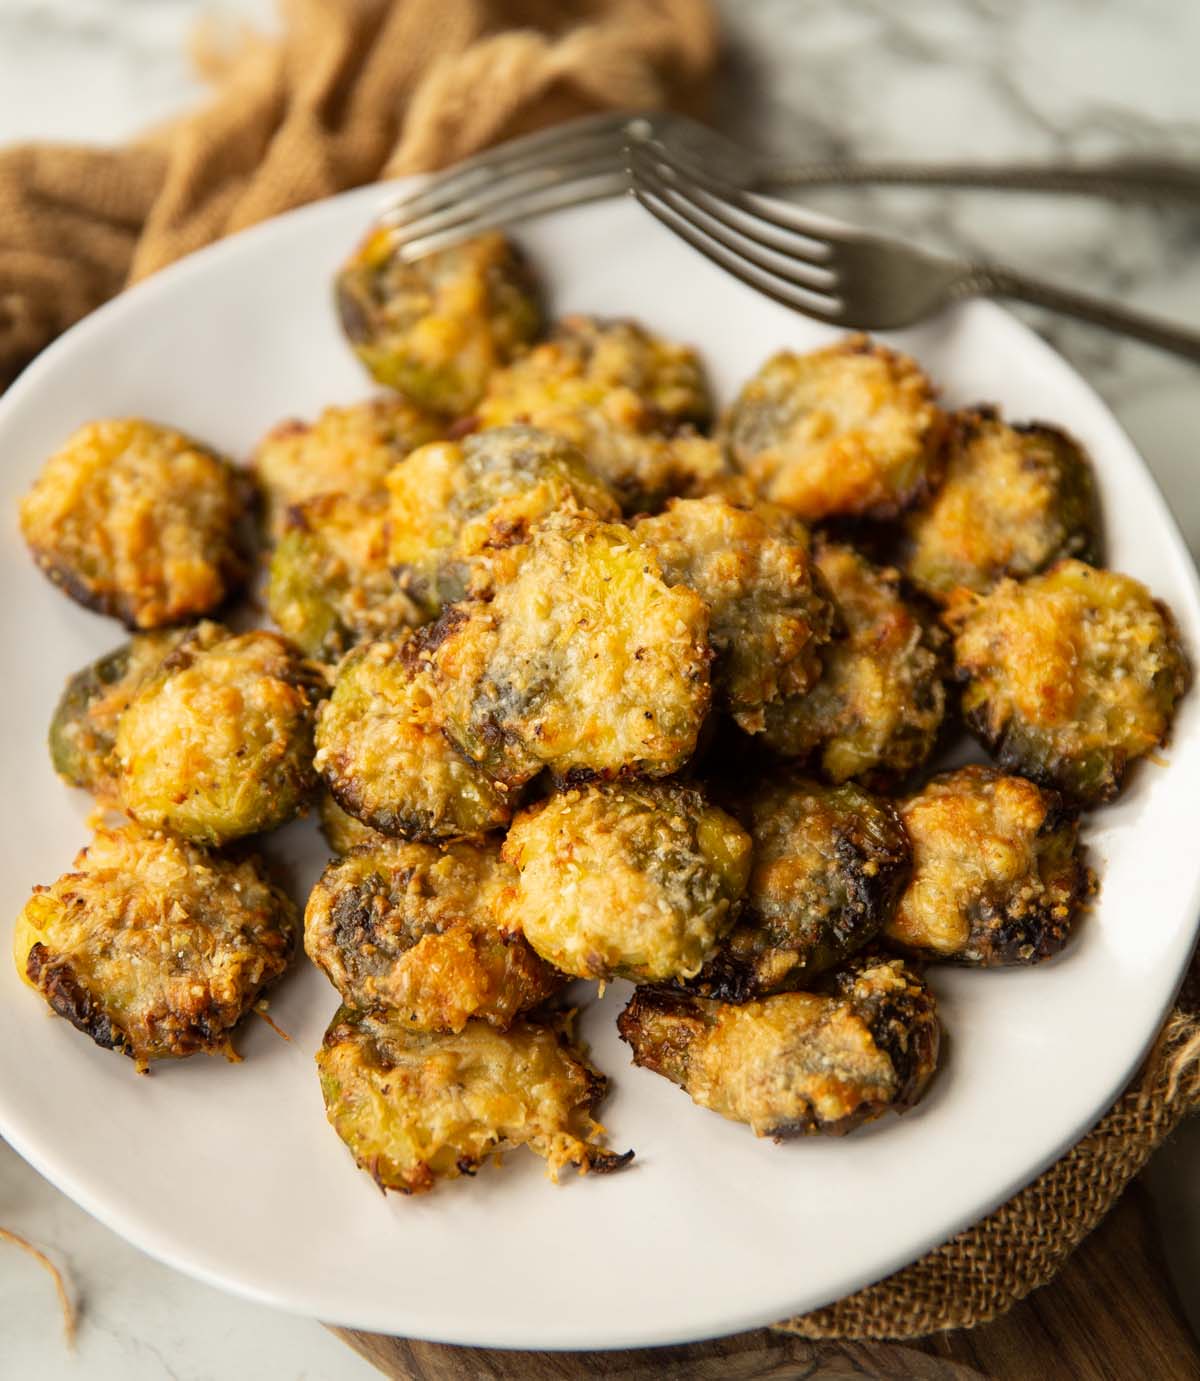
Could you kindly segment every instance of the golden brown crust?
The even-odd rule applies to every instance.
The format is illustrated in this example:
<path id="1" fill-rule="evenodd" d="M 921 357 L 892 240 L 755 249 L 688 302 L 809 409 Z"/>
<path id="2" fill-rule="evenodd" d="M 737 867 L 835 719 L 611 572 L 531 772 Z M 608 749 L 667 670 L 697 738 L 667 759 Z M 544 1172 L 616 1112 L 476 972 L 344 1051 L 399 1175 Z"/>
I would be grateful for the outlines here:
<path id="1" fill-rule="evenodd" d="M 189 633 L 179 629 L 141 634 L 79 671 L 68 681 L 56 707 L 49 730 L 49 747 L 54 768 L 69 784 L 90 790 L 103 799 L 116 800 L 118 766 L 113 756 L 118 722 L 134 695 L 158 672 L 163 661 Z"/>
<path id="2" fill-rule="evenodd" d="M 412 1032 L 395 1012 L 357 1012 L 344 1008 L 336 1014 L 316 1058 L 329 1121 L 356 1159 L 381 1187 L 408 1194 L 428 1192 L 441 1180 L 473 1175 L 484 1162 L 502 1152 L 524 1145 L 546 1159 L 553 1180 L 567 1164 L 599 1173 L 619 1168 L 632 1158 L 632 1151 L 620 1156 L 599 1144 L 600 1127 L 592 1115 L 608 1084 L 570 1042 L 561 1027 L 520 1018 L 506 1033 L 474 1020 L 457 1033 Z"/>
<path id="3" fill-rule="evenodd" d="M 1067 941 L 1090 879 L 1078 850 L 1078 821 L 1063 809 L 1059 797 L 1022 778 L 1002 774 L 988 767 L 974 765 L 939 775 L 899 805 L 913 848 L 913 876 L 884 932 L 889 943 L 920 957 L 984 966 L 1039 963 L 1060 951 Z"/>
<path id="4" fill-rule="evenodd" d="M 194 628 L 131 700 L 118 722 L 115 745 L 118 796 L 121 806 L 144 825 L 172 830 L 197 843 L 214 845 L 283 824 L 304 807 L 315 786 L 313 730 L 316 708 L 328 687 L 321 670 L 298 655 L 280 635 L 262 631 L 234 634 L 213 622 Z"/>
<path id="5" fill-rule="evenodd" d="M 49 578 L 80 604 L 123 621 L 131 629 L 154 629 L 195 618 L 215 609 L 247 573 L 238 531 L 247 511 L 247 487 L 229 463 L 179 432 L 138 419 L 117 419 L 92 422 L 76 431 L 48 461 L 20 508 L 21 529 L 37 564 Z"/>
<path id="6" fill-rule="evenodd" d="M 731 925 L 750 867 L 750 839 L 733 818 L 709 803 L 697 788 L 663 783 L 600 785 L 560 792 L 517 816 L 505 841 L 502 856 L 516 871 L 516 878 L 501 896 L 501 917 L 508 926 L 521 929 L 536 951 L 564 973 L 601 980 L 616 976 L 651 981 L 694 976 Z"/>
<path id="7" fill-rule="evenodd" d="M 230 1039 L 235 1026 L 287 967 L 299 927 L 294 908 L 253 857 L 235 863 L 171 836 L 128 825 L 116 830 L 100 829 L 75 861 L 74 870 L 34 892 L 18 920 L 13 952 L 19 973 L 61 1015 L 101 1046 L 132 1056 L 143 1069 L 149 1060 L 182 1057 L 198 1052 L 233 1054 Z"/>
<path id="8" fill-rule="evenodd" d="M 421 448 L 389 475 L 388 563 L 431 616 L 468 593 L 486 595 L 511 575 L 532 532 L 547 515 L 563 508 L 587 509 L 606 519 L 619 518 L 619 507 L 609 488 L 589 469 L 579 451 L 562 437 L 529 426 L 507 426 L 475 433 L 460 441 L 449 441 Z"/>
<path id="9" fill-rule="evenodd" d="M 1190 668 L 1171 612 L 1134 579 L 1069 559 L 1022 583 L 1004 580 L 983 598 L 963 591 L 952 599 L 945 618 L 953 632 L 956 672 L 965 683 L 961 705 L 968 724 L 1005 767 L 1062 792 L 1071 801 L 1089 805 L 1112 798 L 1119 792 L 1130 764 L 1166 740 L 1177 703 L 1190 684 Z"/>
<path id="10" fill-rule="evenodd" d="M 940 632 L 902 595 L 896 571 L 875 566 L 849 546 L 821 540 L 815 554 L 817 568 L 833 598 L 840 617 L 842 636 L 823 649 L 823 673 L 809 694 L 766 707 L 763 742 L 784 756 L 809 761 L 832 783 L 855 779 L 882 787 L 901 779 L 923 763 L 933 750 L 945 714 Z"/>
<path id="11" fill-rule="evenodd" d="M 821 992 L 786 993 L 736 1006 L 662 989 L 639 988 L 617 1021 L 621 1036 L 632 1048 L 635 1062 L 679 1084 L 699 1105 L 751 1126 L 757 1135 L 781 1138 L 807 1134 L 840 1135 L 889 1111 L 905 1112 L 920 1099 L 937 1066 L 939 1030 L 932 993 L 903 961 L 859 955 L 824 979 Z"/>
<path id="12" fill-rule="evenodd" d="M 671 499 L 664 513 L 637 521 L 634 535 L 655 552 L 667 582 L 687 584 L 704 599 L 710 610 L 710 641 L 716 654 L 712 675 L 715 696 L 745 731 L 756 732 L 763 728 L 763 706 L 806 692 L 821 675 L 821 649 L 832 633 L 833 610 L 821 577 L 815 571 L 807 530 L 783 511 L 763 503 L 741 508 L 718 496 L 695 500 Z"/>
<path id="13" fill-rule="evenodd" d="M 672 774 L 692 755 L 710 701 L 708 611 L 699 596 L 682 586 L 668 587 L 653 556 L 623 526 L 600 522 L 592 514 L 564 511 L 551 515 L 537 527 L 518 568 L 489 603 L 469 602 L 447 611 L 430 655 L 446 718 L 446 732 L 464 753 L 496 779 L 516 788 L 547 766 L 561 779 Z"/>
<path id="14" fill-rule="evenodd" d="M 1067 434 L 1044 424 L 1009 425 L 991 408 L 978 408 L 955 415 L 951 424 L 945 480 L 934 496 L 906 517 L 903 569 L 920 591 L 944 603 L 959 586 L 982 594 L 1004 576 L 1027 577 L 1070 555 L 1095 564 L 1100 548 L 1099 511 L 1091 465 L 1084 451 Z"/>
<path id="15" fill-rule="evenodd" d="M 337 276 L 336 296 L 343 329 L 360 360 L 378 381 L 397 390 L 420 405 L 451 417 L 468 413 L 475 406 L 492 372 L 512 360 L 535 338 L 542 326 L 538 290 L 524 257 L 500 232 L 491 232 L 409 263 L 401 257 L 390 230 L 377 227 L 366 238 Z"/>
<path id="16" fill-rule="evenodd" d="M 277 425 L 261 441 L 251 462 L 264 497 L 269 530 L 275 538 L 283 532 L 290 507 L 329 492 L 363 500 L 382 493 L 387 472 L 416 448 L 433 441 L 444 432 L 444 423 L 406 399 L 397 397 L 373 399 L 351 405 L 326 407 L 311 424 L 292 418 Z"/>
<path id="17" fill-rule="evenodd" d="M 829 788 L 790 774 L 766 780 L 738 798 L 735 808 L 753 840 L 753 863 L 740 917 L 714 957 L 687 988 L 700 995 L 736 1002 L 809 985 L 814 976 L 839 963 L 874 940 L 890 917 L 910 873 L 911 851 L 905 830 L 892 806 L 852 785 Z"/>
<path id="18" fill-rule="evenodd" d="M 305 915 L 305 948 L 310 958 L 326 973 L 347 1005 L 358 1008 L 388 1007 L 412 1030 L 461 1030 L 469 1018 L 482 1019 L 501 1029 L 560 989 L 566 980 L 538 958 L 520 934 L 505 928 L 496 917 L 496 901 L 511 877 L 500 858 L 499 844 L 434 846 L 393 841 L 380 846 L 367 846 L 329 864 L 311 893 Z"/>
<path id="19" fill-rule="evenodd" d="M 934 389 L 915 361 L 859 334 L 802 356 L 785 350 L 772 357 L 743 388 L 731 411 L 725 433 L 733 462 L 755 482 L 762 496 L 812 521 L 840 515 L 892 519 L 926 492 L 938 479 L 944 418 L 934 399 Z"/>
<path id="20" fill-rule="evenodd" d="M 653 509 L 670 496 L 694 493 L 728 471 L 719 448 L 695 431 L 709 423 L 712 407 L 703 368 L 695 351 L 651 334 L 636 322 L 572 315 L 560 321 L 550 338 L 507 369 L 493 376 L 478 411 L 483 426 L 495 427 L 521 421 L 558 433 L 580 448 L 592 468 L 614 489 L 627 513 Z"/>
<path id="21" fill-rule="evenodd" d="M 348 654 L 339 667 L 332 694 L 319 713 L 316 735 L 316 766 L 340 807 L 383 834 L 428 842 L 481 836 L 508 823 L 516 800 L 455 748 L 445 735 L 438 692 L 424 657 L 426 634 L 411 634 L 393 641 L 367 644 Z"/>

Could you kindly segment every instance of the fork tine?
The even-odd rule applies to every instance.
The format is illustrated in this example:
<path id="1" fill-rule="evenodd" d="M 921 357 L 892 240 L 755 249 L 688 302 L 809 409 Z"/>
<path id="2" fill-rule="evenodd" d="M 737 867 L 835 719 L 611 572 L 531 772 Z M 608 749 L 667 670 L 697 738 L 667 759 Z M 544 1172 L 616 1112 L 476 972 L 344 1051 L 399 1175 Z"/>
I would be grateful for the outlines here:
<path id="1" fill-rule="evenodd" d="M 628 189 L 628 177 L 623 171 L 611 171 L 592 178 L 549 188 L 516 200 L 506 200 L 495 203 L 487 212 L 472 219 L 459 222 L 447 229 L 412 239 L 401 238 L 397 248 L 402 258 L 410 262 L 436 251 L 462 242 L 485 230 L 522 221 L 556 209 L 569 207 L 611 196 Z"/>
<path id="2" fill-rule="evenodd" d="M 618 150 L 614 150 L 577 165 L 536 167 L 516 176 L 508 176 L 498 182 L 489 181 L 475 195 L 463 195 L 452 204 L 391 227 L 393 243 L 402 245 L 463 224 L 476 223 L 494 213 L 503 216 L 505 207 L 517 206 L 528 196 L 557 187 L 567 188 L 602 176 L 621 173 L 622 165 Z"/>
<path id="3" fill-rule="evenodd" d="M 749 213 L 743 212 L 740 219 L 731 218 L 727 207 L 716 198 L 683 182 L 670 184 L 635 159 L 631 164 L 636 183 L 649 190 L 678 214 L 732 252 L 740 255 L 775 277 L 821 294 L 834 294 L 837 286 L 837 274 L 830 264 L 810 257 L 806 248 L 808 241 L 794 239 L 789 243 L 774 242 L 756 229 Z"/>
<path id="4" fill-rule="evenodd" d="M 594 145 L 599 148 L 621 140 L 628 123 L 637 117 L 627 111 L 583 118 L 511 140 L 466 159 L 433 176 L 413 192 L 401 195 L 378 219 L 385 226 L 439 209 L 473 188 L 519 171 L 561 159 L 572 151 Z"/>
<path id="5" fill-rule="evenodd" d="M 763 221 L 772 227 L 786 234 L 799 234 L 819 245 L 827 245 L 833 238 L 847 235 L 846 228 L 790 202 L 786 203 L 746 191 L 729 182 L 719 178 L 684 151 L 668 144 L 655 135 L 649 138 L 631 138 L 628 147 L 639 149 L 676 175 L 682 175 L 694 181 L 712 195 Z"/>
<path id="6" fill-rule="evenodd" d="M 636 182 L 630 192 L 643 208 L 705 257 L 753 289 L 790 308 L 828 323 L 838 323 L 842 310 L 840 300 L 810 290 L 794 286 L 754 266 L 708 237 L 666 204 Z"/>

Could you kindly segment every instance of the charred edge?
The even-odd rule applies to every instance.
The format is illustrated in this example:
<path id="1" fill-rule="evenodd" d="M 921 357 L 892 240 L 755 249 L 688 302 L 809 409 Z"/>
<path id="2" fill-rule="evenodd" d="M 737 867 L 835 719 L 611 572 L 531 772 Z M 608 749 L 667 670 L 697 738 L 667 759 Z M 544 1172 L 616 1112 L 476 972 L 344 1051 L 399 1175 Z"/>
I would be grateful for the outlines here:
<path id="1" fill-rule="evenodd" d="M 617 1153 L 606 1148 L 590 1148 L 583 1159 L 592 1174 L 607 1174 L 616 1172 L 627 1166 L 636 1157 L 633 1148 L 621 1153 Z"/>
<path id="2" fill-rule="evenodd" d="M 900 1112 L 914 1105 L 921 1095 L 936 1066 L 940 1039 L 940 1032 L 933 998 L 922 982 L 908 966 L 904 965 L 901 972 L 907 984 L 904 993 L 855 999 L 849 983 L 845 994 L 858 1009 L 876 1045 L 889 1059 L 896 1074 L 897 1091 L 890 1105 Z"/>
<path id="3" fill-rule="evenodd" d="M 131 632 L 146 631 L 138 621 L 131 602 L 118 594 L 103 592 L 49 553 L 35 548 L 33 553 L 36 564 L 46 577 L 67 596 L 83 607 L 105 616 L 117 619 Z"/>
<path id="4" fill-rule="evenodd" d="M 345 336 L 355 345 L 369 344 L 372 336 L 370 314 L 359 298 L 364 270 L 351 266 L 340 273 L 336 282 L 334 295 L 336 308 Z"/>
<path id="5" fill-rule="evenodd" d="M 399 653 L 401 665 L 413 672 L 418 671 L 469 618 L 469 612 L 459 604 L 452 604 L 434 621 L 418 628 L 403 644 Z"/>
<path id="6" fill-rule="evenodd" d="M 394 807 L 389 807 L 372 810 L 366 807 L 354 779 L 337 776 L 325 777 L 325 785 L 338 806 L 361 823 L 390 838 L 429 844 L 445 843 L 448 838 L 475 837 L 463 835 L 461 831 L 451 831 L 449 835 L 439 829 L 436 821 L 431 814 L 406 812 Z"/>
<path id="7" fill-rule="evenodd" d="M 124 1032 L 104 1013 L 78 981 L 66 961 L 54 955 L 39 941 L 30 950 L 26 964 L 26 973 L 30 980 L 43 995 L 53 1010 L 101 1047 L 132 1056 L 132 1047 Z"/>

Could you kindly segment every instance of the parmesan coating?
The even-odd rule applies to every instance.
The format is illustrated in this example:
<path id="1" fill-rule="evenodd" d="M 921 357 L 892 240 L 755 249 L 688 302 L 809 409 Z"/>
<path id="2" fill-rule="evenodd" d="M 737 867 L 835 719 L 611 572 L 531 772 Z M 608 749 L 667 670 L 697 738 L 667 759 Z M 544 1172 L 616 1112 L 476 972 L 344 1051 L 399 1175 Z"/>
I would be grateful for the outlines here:
<path id="1" fill-rule="evenodd" d="M 709 803 L 698 789 L 672 783 L 594 785 L 560 792 L 517 816 L 501 851 L 518 876 L 501 898 L 500 913 L 506 924 L 521 928 L 536 952 L 566 974 L 601 980 L 620 976 L 648 982 L 697 974 L 731 924 L 750 869 L 750 838 L 732 817 Z"/>
<path id="2" fill-rule="evenodd" d="M 886 787 L 920 766 L 933 751 L 946 709 L 939 633 L 901 593 L 896 571 L 875 566 L 849 546 L 824 541 L 817 544 L 816 565 L 840 613 L 842 636 L 823 649 L 824 672 L 809 694 L 766 707 L 764 743 L 783 756 L 809 761 L 833 784 L 855 779 Z"/>
<path id="3" fill-rule="evenodd" d="M 52 762 L 57 773 L 70 784 L 90 790 L 102 799 L 115 801 L 117 765 L 113 756 L 118 720 L 136 693 L 157 673 L 167 655 L 188 635 L 185 629 L 141 634 L 76 673 L 68 682 L 55 709 L 48 736 Z"/>
<path id="4" fill-rule="evenodd" d="M 710 701 L 707 606 L 691 589 L 666 584 L 654 555 L 638 544 L 627 528 L 598 521 L 592 514 L 564 511 L 549 516 L 534 532 L 523 562 L 490 603 L 472 602 L 450 609 L 433 639 L 432 661 L 450 738 L 493 777 L 515 788 L 547 767 L 562 779 L 625 775 L 667 776 L 691 757 Z"/>
<path id="5" fill-rule="evenodd" d="M 696 1103 L 734 1121 L 748 1123 L 757 1136 L 788 1137 L 809 1134 L 840 1135 L 889 1111 L 905 1112 L 921 1098 L 938 1063 L 939 1029 L 932 992 L 902 961 L 869 955 L 856 957 L 823 980 L 821 991 L 785 993 L 737 1006 L 650 987 L 637 990 L 617 1022 L 622 1038 L 632 1047 L 635 1063 L 659 1073 L 682 1087 Z"/>
<path id="6" fill-rule="evenodd" d="M 574 315 L 562 319 L 549 338 L 505 370 L 493 375 L 477 413 L 487 428 L 523 421 L 562 435 L 580 449 L 593 469 L 612 487 L 628 513 L 654 509 L 671 495 L 692 494 L 728 471 L 718 446 L 696 432 L 711 420 L 712 404 L 702 366 L 696 351 L 654 335 L 635 322 Z"/>
<path id="7" fill-rule="evenodd" d="M 363 500 L 382 493 L 388 471 L 415 449 L 438 438 L 445 424 L 402 397 L 374 399 L 348 406 L 325 408 L 312 424 L 291 418 L 272 429 L 259 445 L 253 459 L 254 472 L 265 495 L 268 527 L 276 538 L 284 529 L 288 509 L 293 505 L 329 492 Z"/>
<path id="8" fill-rule="evenodd" d="M 891 520 L 937 482 L 944 417 L 934 400 L 934 389 L 915 361 L 857 334 L 829 347 L 801 355 L 786 351 L 773 356 L 744 387 L 732 408 L 726 431 L 731 458 L 756 484 L 762 496 L 811 521 L 842 515 Z"/>
<path id="9" fill-rule="evenodd" d="M 432 615 L 469 592 L 488 595 L 495 585 L 510 576 L 535 526 L 549 514 L 563 507 L 585 508 L 604 518 L 619 518 L 618 504 L 606 485 L 589 469 L 577 449 L 558 435 L 525 426 L 508 426 L 421 448 L 389 475 L 389 564 Z"/>
<path id="10" fill-rule="evenodd" d="M 918 956 L 980 966 L 1034 964 L 1055 955 L 1067 942 L 1080 901 L 1088 892 L 1089 878 L 1077 847 L 1078 821 L 1064 810 L 1059 797 L 1020 777 L 1006 776 L 988 767 L 974 765 L 939 775 L 899 805 L 913 847 L 913 876 L 885 930 L 888 942 Z"/>
<path id="11" fill-rule="evenodd" d="M 424 659 L 425 635 L 409 635 L 396 641 L 367 644 L 349 654 L 340 665 L 333 691 L 318 717 L 316 766 L 340 806 L 380 833 L 429 842 L 462 837 L 476 837 L 507 824 L 513 813 L 508 794 L 453 746 L 443 733 L 441 708 L 428 666 Z"/>
<path id="12" fill-rule="evenodd" d="M 364 641 L 388 637 L 402 629 L 423 623 L 431 616 L 408 581 L 392 570 L 388 557 L 388 504 L 386 496 L 361 498 L 331 492 L 293 505 L 270 563 L 267 602 L 270 615 L 282 631 L 308 656 L 334 662 L 350 648 Z"/>
<path id="13" fill-rule="evenodd" d="M 171 830 L 198 843 L 214 845 L 284 824 L 304 807 L 315 786 L 313 731 L 316 706 L 328 687 L 319 668 L 299 656 L 279 635 L 262 631 L 234 634 L 215 623 L 200 624 L 163 662 L 157 674 L 135 694 L 118 722 L 115 745 L 118 802 L 143 825 Z"/>
<path id="14" fill-rule="evenodd" d="M 1190 683 L 1190 670 L 1171 612 L 1135 579 L 1069 559 L 1022 583 L 1005 579 L 983 598 L 964 591 L 951 602 L 946 618 L 955 635 L 956 674 L 965 682 L 961 705 L 966 722 L 1005 767 L 1058 790 L 1076 804 L 1094 804 L 1114 797 L 1122 787 L 1129 765 L 1166 740 L 1177 703 Z"/>
<path id="15" fill-rule="evenodd" d="M 43 996 L 52 1009 L 100 1045 L 131 1056 L 142 1070 L 150 1060 L 181 1057 L 201 1051 L 236 1057 L 231 1044 L 232 1030 L 289 964 L 299 926 L 291 901 L 270 882 L 256 857 L 234 862 L 175 837 L 128 825 L 118 829 L 101 829 L 75 859 L 74 868 L 48 887 L 37 887 L 17 921 L 13 955 L 20 976 Z"/>
<path id="16" fill-rule="evenodd" d="M 480 1018 L 503 1030 L 520 1014 L 542 1003 L 566 982 L 538 957 L 519 933 L 505 929 L 495 917 L 496 900 L 511 871 L 500 860 L 498 844 L 433 846 L 392 841 L 381 846 L 364 848 L 330 864 L 311 893 L 305 915 L 305 951 L 325 972 L 348 1006 L 362 1008 L 388 1007 L 411 1029 L 461 1031 L 470 1018 Z"/>
<path id="17" fill-rule="evenodd" d="M 558 1027 L 521 1018 L 505 1033 L 475 1020 L 456 1033 L 423 1033 L 410 1030 L 398 1014 L 384 1010 L 360 1013 L 344 1007 L 335 1016 L 316 1059 L 329 1122 L 354 1156 L 381 1188 L 408 1194 L 428 1192 L 441 1180 L 473 1175 L 486 1160 L 525 1145 L 547 1161 L 548 1175 L 555 1180 L 566 1165 L 601 1173 L 619 1168 L 632 1158 L 632 1151 L 619 1156 L 598 1143 L 602 1129 L 591 1115 L 607 1090 L 607 1079 L 592 1067 Z"/>
<path id="18" fill-rule="evenodd" d="M 820 649 L 831 637 L 833 608 L 811 558 L 808 531 L 783 511 L 762 503 L 743 509 L 719 497 L 671 500 L 665 513 L 637 521 L 634 534 L 655 552 L 667 582 L 687 584 L 704 599 L 710 610 L 710 641 L 716 654 L 712 675 L 715 697 L 745 731 L 753 733 L 764 728 L 764 706 L 806 692 L 821 675 Z"/>
<path id="19" fill-rule="evenodd" d="M 53 582 L 84 606 L 119 619 L 132 629 L 151 629 L 185 621 L 214 610 L 244 577 L 247 565 L 239 544 L 239 528 L 247 510 L 246 487 L 231 464 L 182 434 L 140 419 L 101 420 L 81 427 L 47 463 L 20 507 L 20 527 L 37 564 Z"/>
<path id="20" fill-rule="evenodd" d="M 983 594 L 1003 576 L 1026 577 L 1069 555 L 1094 563 L 1099 551 L 1099 513 L 1092 470 L 1085 453 L 1069 436 L 1045 424 L 1008 425 L 991 408 L 981 408 L 955 416 L 951 429 L 945 482 L 932 498 L 907 516 L 903 568 L 916 587 L 943 604 L 958 586 Z"/>
<path id="21" fill-rule="evenodd" d="M 737 808 L 753 841 L 753 864 L 739 920 L 711 961 L 688 986 L 691 992 L 735 1002 L 809 985 L 812 977 L 834 966 L 875 939 L 890 916 L 910 874 L 911 851 L 905 830 L 892 806 L 852 785 L 831 788 L 790 775 L 762 782 L 740 798 Z"/>
<path id="22" fill-rule="evenodd" d="M 399 391 L 420 406 L 453 417 L 472 411 L 492 372 L 512 360 L 533 341 L 542 327 L 537 288 L 524 257 L 502 234 L 493 231 L 411 262 L 404 261 L 388 228 L 374 229 L 339 273 L 335 290 L 343 330 L 360 360 L 376 380 Z"/>

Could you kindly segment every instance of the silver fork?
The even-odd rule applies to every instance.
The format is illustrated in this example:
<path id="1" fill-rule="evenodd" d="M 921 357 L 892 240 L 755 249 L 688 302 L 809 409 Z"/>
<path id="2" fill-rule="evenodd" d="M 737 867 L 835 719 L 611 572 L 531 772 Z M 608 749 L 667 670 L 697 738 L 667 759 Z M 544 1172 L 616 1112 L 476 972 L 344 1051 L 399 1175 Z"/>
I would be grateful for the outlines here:
<path id="1" fill-rule="evenodd" d="M 993 263 L 968 261 L 926 252 L 892 237 L 856 229 L 797 206 L 747 191 L 711 168 L 705 169 L 675 155 L 653 132 L 634 130 L 626 149 L 632 194 L 649 212 L 698 251 L 743 282 L 786 306 L 839 327 L 874 330 L 899 328 L 924 319 L 950 303 L 972 296 L 1007 297 L 1059 311 L 1200 362 L 1200 333 L 1128 309 L 1110 301 L 1057 286 Z"/>
<path id="2" fill-rule="evenodd" d="M 406 258 L 415 259 L 488 228 L 624 191 L 627 186 L 622 150 L 629 135 L 656 142 L 668 156 L 689 167 L 708 172 L 744 192 L 823 185 L 877 183 L 968 187 L 1183 201 L 1200 206 L 1200 167 L 1161 159 L 1122 159 L 1099 163 L 1057 165 L 1019 162 L 981 166 L 961 163 L 816 161 L 787 163 L 759 156 L 696 121 L 667 112 L 621 113 L 587 117 L 511 141 L 456 164 L 390 204 L 376 222 L 389 228 Z"/>

